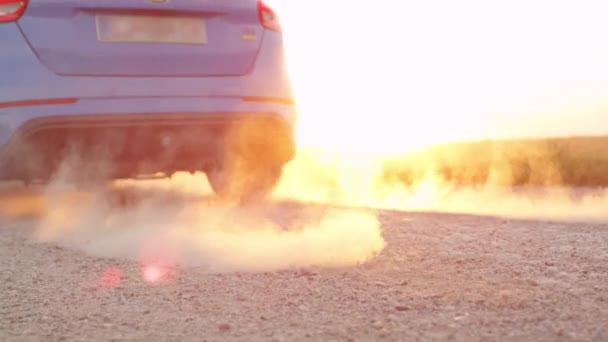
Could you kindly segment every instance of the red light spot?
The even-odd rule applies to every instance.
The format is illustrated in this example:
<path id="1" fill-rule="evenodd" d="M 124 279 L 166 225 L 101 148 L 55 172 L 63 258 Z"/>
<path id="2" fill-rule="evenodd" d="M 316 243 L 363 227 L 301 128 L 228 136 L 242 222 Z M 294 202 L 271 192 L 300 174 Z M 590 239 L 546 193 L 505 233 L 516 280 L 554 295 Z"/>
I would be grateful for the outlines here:
<path id="1" fill-rule="evenodd" d="M 145 281 L 150 284 L 157 284 L 168 280 L 172 277 L 173 273 L 173 268 L 167 265 L 155 263 L 150 263 L 152 264 L 147 264 L 142 266 L 142 276 Z"/>
<path id="2" fill-rule="evenodd" d="M 124 273 L 119 269 L 115 267 L 112 267 L 103 272 L 102 276 L 101 277 L 101 286 L 105 287 L 106 288 L 114 288 L 120 285 L 120 284 L 124 278 Z"/>
<path id="3" fill-rule="evenodd" d="M 152 285 L 158 284 L 169 280 L 174 277 L 178 264 L 178 254 L 176 249 L 164 240 L 157 238 L 146 242 L 140 251 L 140 261 L 142 276 L 143 280 Z"/>

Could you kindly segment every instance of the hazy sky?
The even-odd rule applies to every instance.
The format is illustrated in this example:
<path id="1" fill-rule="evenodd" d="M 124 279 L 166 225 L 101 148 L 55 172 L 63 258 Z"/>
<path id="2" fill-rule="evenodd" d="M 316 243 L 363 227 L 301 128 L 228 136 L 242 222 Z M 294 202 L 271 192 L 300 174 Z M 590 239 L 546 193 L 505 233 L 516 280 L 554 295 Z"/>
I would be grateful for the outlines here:
<path id="1" fill-rule="evenodd" d="M 429 135 L 434 128 L 435 139 L 444 140 L 476 137 L 533 136 L 588 134 L 608 134 L 608 19 L 608 1 L 552 1 L 548 0 L 500 1 L 310 0 L 305 1 L 273 0 L 284 22 L 290 68 L 305 114 L 315 118 L 310 125 L 319 125 L 321 119 L 361 121 L 362 128 L 370 127 L 369 117 L 380 123 L 385 136 L 410 134 Z"/>

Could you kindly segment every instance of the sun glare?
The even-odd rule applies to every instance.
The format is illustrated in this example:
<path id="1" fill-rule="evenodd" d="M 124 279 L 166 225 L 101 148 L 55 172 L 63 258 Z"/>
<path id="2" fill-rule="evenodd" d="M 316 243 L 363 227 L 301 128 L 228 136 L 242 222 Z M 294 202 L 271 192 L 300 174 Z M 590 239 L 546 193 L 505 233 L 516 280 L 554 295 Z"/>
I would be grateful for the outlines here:
<path id="1" fill-rule="evenodd" d="M 513 1 L 501 3 L 482 1 L 405 1 L 383 0 L 374 1 L 318 0 L 301 1 L 275 0 L 270 2 L 282 17 L 289 71 L 295 88 L 300 116 L 297 141 L 302 145 L 392 154 L 434 143 L 495 137 L 538 136 L 606 133 L 606 129 L 596 127 L 599 109 L 608 107 L 608 46 L 603 42 L 608 23 L 603 17 L 608 5 L 602 1 Z"/>

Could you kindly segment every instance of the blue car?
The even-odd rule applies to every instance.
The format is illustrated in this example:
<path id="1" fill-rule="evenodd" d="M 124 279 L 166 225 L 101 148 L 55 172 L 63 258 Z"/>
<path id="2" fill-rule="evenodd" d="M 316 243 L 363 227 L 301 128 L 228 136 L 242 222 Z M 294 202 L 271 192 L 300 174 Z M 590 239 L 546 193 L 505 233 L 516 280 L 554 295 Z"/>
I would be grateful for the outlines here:
<path id="1" fill-rule="evenodd" d="M 75 181 L 126 178 L 155 174 L 170 175 L 177 171 L 205 172 L 213 189 L 221 195 L 245 198 L 269 193 L 279 179 L 283 166 L 295 156 L 293 132 L 296 115 L 290 82 L 286 71 L 280 22 L 271 8 L 260 0 L 0 0 L 0 180 L 50 181 L 70 159 L 70 169 Z"/>

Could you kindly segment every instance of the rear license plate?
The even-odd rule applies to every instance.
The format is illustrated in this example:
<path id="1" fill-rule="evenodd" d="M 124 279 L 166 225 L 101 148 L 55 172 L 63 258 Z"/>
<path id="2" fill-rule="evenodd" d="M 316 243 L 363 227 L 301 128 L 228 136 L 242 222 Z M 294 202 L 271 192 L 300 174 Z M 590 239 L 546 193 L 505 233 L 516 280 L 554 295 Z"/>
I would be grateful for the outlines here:
<path id="1" fill-rule="evenodd" d="M 205 21 L 199 18 L 181 17 L 136 16 L 128 15 L 100 15 L 96 17 L 97 37 L 100 42 L 160 43 L 197 44 L 207 44 L 207 39 Z"/>

